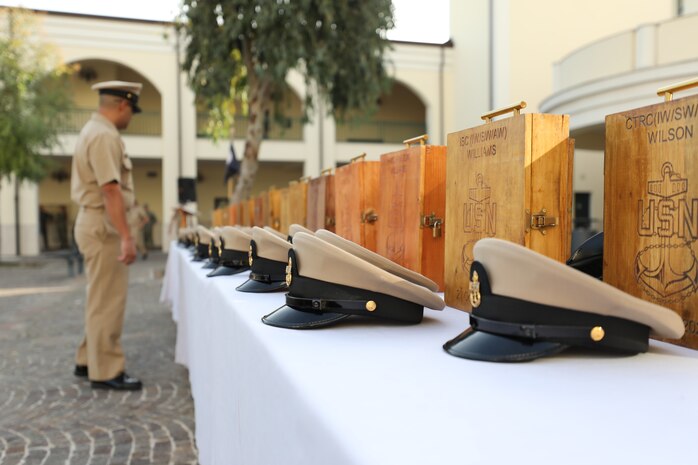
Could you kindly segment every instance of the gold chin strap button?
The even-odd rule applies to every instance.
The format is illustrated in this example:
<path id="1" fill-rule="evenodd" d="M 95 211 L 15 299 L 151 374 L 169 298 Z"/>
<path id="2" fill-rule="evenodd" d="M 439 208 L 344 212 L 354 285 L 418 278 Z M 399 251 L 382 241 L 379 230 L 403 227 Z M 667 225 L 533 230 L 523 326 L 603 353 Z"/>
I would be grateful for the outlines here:
<path id="1" fill-rule="evenodd" d="M 471 304 L 474 309 L 480 306 L 481 300 L 480 288 L 479 277 L 478 272 L 474 271 L 470 282 L 469 289 L 469 299 Z"/>
<path id="2" fill-rule="evenodd" d="M 248 260 L 249 266 L 252 266 L 253 262 L 253 257 L 252 248 L 251 244 L 248 251 Z"/>
<path id="3" fill-rule="evenodd" d="M 596 326 L 590 330 L 590 337 L 594 342 L 598 342 L 602 340 L 605 336 L 605 332 L 603 328 L 600 326 Z"/>
<path id="4" fill-rule="evenodd" d="M 285 279 L 287 286 L 290 286 L 292 282 L 292 259 L 293 258 L 289 257 L 288 262 L 288 264 L 286 268 L 286 274 Z"/>
<path id="5" fill-rule="evenodd" d="M 371 300 L 366 303 L 366 307 L 365 305 L 367 311 L 372 312 L 376 310 L 377 306 L 376 302 Z"/>

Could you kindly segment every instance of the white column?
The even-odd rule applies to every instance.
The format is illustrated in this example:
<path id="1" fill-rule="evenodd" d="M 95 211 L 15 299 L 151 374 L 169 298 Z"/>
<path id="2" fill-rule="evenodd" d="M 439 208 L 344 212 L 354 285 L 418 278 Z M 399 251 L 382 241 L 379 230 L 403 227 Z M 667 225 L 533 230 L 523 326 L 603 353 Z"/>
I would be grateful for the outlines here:
<path id="1" fill-rule="evenodd" d="M 196 177 L 196 113 L 194 93 L 188 88 L 185 73 L 180 72 L 179 87 L 176 73 L 178 68 L 176 49 L 173 44 L 171 67 L 173 71 L 168 78 L 161 80 L 162 122 L 162 238 L 163 249 L 167 250 L 170 241 L 169 228 L 173 213 L 178 204 L 177 181 L 178 177 Z M 180 143 L 181 145 L 181 167 L 180 164 Z"/>
<path id="2" fill-rule="evenodd" d="M 656 25 L 652 24 L 639 26 L 635 31 L 635 68 L 637 69 L 651 67 L 655 66 L 656 62 L 657 52 L 656 47 L 657 43 L 656 32 Z"/>
<path id="3" fill-rule="evenodd" d="M 20 237 L 20 254 L 24 256 L 38 256 L 40 252 L 39 213 L 39 197 L 38 186 L 35 182 L 26 181 L 20 184 L 19 207 Z"/>
<path id="4" fill-rule="evenodd" d="M 454 0 L 450 1 L 450 29 L 454 44 L 453 68 L 455 81 L 454 85 L 455 89 L 453 96 L 455 111 L 455 118 L 446 129 L 446 133 L 452 132 L 477 125 L 481 123 L 480 115 L 490 107 L 489 96 L 490 85 L 489 60 L 490 51 L 489 42 L 489 14 L 490 0 L 471 0 L 467 1 Z"/>
<path id="5" fill-rule="evenodd" d="M 491 78 L 493 93 L 493 102 L 492 109 L 500 108 L 512 103 L 510 78 L 511 70 L 510 49 L 511 37 L 509 0 L 492 0 L 493 12 L 492 24 L 493 28 L 492 59 L 493 60 L 492 67 L 493 74 Z"/>
<path id="6" fill-rule="evenodd" d="M 0 255 L 8 255 L 6 256 L 16 255 L 16 247 L 15 216 L 14 195 L 15 191 L 14 182 L 14 177 L 9 178 L 3 177 L 0 180 Z"/>
<path id="7" fill-rule="evenodd" d="M 336 138 L 336 122 L 333 115 L 317 115 L 321 119 L 323 127 L 323 162 L 324 166 L 321 167 L 321 171 L 328 168 L 335 168 L 337 160 L 336 145 L 337 147 Z M 327 111 L 323 109 L 323 113 Z"/>
<path id="8" fill-rule="evenodd" d="M 304 125 L 303 130 L 303 140 L 306 151 L 304 159 L 303 176 L 317 177 L 322 169 L 320 158 L 321 154 L 320 153 L 320 126 L 323 122 L 319 114 L 315 116 L 310 123 Z"/>

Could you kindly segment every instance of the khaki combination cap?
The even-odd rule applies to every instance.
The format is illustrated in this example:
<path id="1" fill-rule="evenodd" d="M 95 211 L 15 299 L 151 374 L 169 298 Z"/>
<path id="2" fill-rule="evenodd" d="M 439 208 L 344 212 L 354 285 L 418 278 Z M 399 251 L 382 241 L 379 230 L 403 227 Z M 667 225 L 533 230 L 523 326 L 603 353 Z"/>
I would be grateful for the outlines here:
<path id="1" fill-rule="evenodd" d="M 235 250 L 247 253 L 252 239 L 252 236 L 246 232 L 242 228 L 238 228 L 231 226 L 224 226 L 221 230 L 222 245 L 223 249 L 231 250 Z"/>
<path id="2" fill-rule="evenodd" d="M 261 228 L 255 226 L 253 229 L 255 228 L 262 229 L 279 237 L 285 240 L 287 239 L 287 236 L 275 229 L 269 226 L 265 226 Z"/>
<path id="3" fill-rule="evenodd" d="M 470 301 L 473 308 L 470 319 L 471 327 L 443 347 L 451 355 L 469 359 L 500 362 L 526 361 L 558 353 L 572 346 L 577 346 L 626 354 L 634 354 L 648 350 L 650 335 L 671 339 L 683 337 L 684 329 L 680 316 L 671 310 L 629 295 L 595 278 L 517 244 L 489 237 L 476 242 L 474 249 L 474 261 L 470 271 Z"/>
<path id="4" fill-rule="evenodd" d="M 98 91 L 100 95 L 113 95 L 124 99 L 130 102 L 134 113 L 139 113 L 142 111 L 138 104 L 139 97 L 143 86 L 142 83 L 134 82 L 118 81 L 105 81 L 92 85 L 91 89 Z"/>
<path id="5" fill-rule="evenodd" d="M 293 246 L 285 240 L 285 236 L 275 231 L 257 227 L 252 227 L 252 239 L 249 245 L 249 263 L 251 267 L 250 279 L 236 288 L 238 291 L 256 293 L 286 291 L 285 270 L 289 250 Z"/>
<path id="6" fill-rule="evenodd" d="M 196 230 L 199 238 L 199 243 L 207 245 L 212 243 L 216 237 L 214 233 L 206 227 L 199 225 Z"/>
<path id="7" fill-rule="evenodd" d="M 314 234 L 319 238 L 336 246 L 374 265 L 387 271 L 392 274 L 399 276 L 406 280 L 424 287 L 434 292 L 438 291 L 438 286 L 435 282 L 424 276 L 418 273 L 408 269 L 378 254 L 359 245 L 325 229 L 320 229 Z"/>
<path id="8" fill-rule="evenodd" d="M 444 301 L 436 294 L 426 288 L 391 273 L 316 236 L 301 232 L 294 236 L 293 250 L 289 254 L 286 281 L 289 287 L 285 305 L 263 318 L 263 322 L 269 325 L 295 329 L 307 329 L 327 326 L 354 315 L 412 323 L 418 323 L 422 320 L 424 307 L 440 310 L 445 307 Z"/>
<path id="9" fill-rule="evenodd" d="M 250 269 L 249 263 L 248 252 L 252 237 L 240 228 L 232 226 L 225 226 L 220 228 L 220 241 L 221 249 L 219 253 L 219 266 L 206 276 L 211 277 L 234 275 Z"/>
<path id="10" fill-rule="evenodd" d="M 313 235 L 315 233 L 314 232 L 307 228 L 299 224 L 292 224 L 289 226 L 289 230 L 288 241 L 292 243 L 292 239 L 296 233 L 301 232 L 302 232 Z"/>

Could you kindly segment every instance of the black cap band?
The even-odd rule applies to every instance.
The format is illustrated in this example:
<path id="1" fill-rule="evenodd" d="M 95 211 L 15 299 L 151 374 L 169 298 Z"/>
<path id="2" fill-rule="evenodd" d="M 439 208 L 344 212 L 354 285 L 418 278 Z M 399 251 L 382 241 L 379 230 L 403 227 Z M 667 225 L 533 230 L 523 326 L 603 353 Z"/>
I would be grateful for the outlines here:
<path id="1" fill-rule="evenodd" d="M 100 89 L 99 92 L 100 95 L 106 94 L 122 98 L 130 102 L 134 113 L 139 113 L 142 111 L 138 105 L 139 96 L 133 92 L 119 89 L 111 89 Z"/>
<path id="2" fill-rule="evenodd" d="M 503 336 L 535 341 L 541 340 L 558 342 L 566 345 L 608 349 L 626 353 L 646 352 L 648 348 L 649 327 L 640 323 L 621 318 L 583 311 L 557 307 L 499 295 L 492 293 L 487 273 L 483 265 L 476 261 L 471 268 L 471 277 L 477 272 L 479 281 L 480 305 L 472 310 L 471 327 L 475 330 Z M 591 332 L 597 328 L 596 333 Z"/>

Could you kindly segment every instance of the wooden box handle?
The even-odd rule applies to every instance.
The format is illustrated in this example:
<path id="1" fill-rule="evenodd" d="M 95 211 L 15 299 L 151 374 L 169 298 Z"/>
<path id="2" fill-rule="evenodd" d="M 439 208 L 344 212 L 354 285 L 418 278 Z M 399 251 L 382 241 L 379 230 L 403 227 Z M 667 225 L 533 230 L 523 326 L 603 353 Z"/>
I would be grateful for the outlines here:
<path id="1" fill-rule="evenodd" d="M 350 163 L 353 163 L 363 159 L 367 156 L 366 152 L 365 152 L 350 159 Z"/>
<path id="2" fill-rule="evenodd" d="M 425 145 L 425 144 L 428 139 L 428 134 L 424 134 L 410 139 L 403 140 L 403 144 L 408 148 L 413 144 L 418 143 L 422 146 Z"/>
<path id="3" fill-rule="evenodd" d="M 658 96 L 664 96 L 665 101 L 671 101 L 673 98 L 673 93 L 689 89 L 698 86 L 698 78 L 693 79 L 677 83 L 660 88 L 656 91 Z"/>
<path id="4" fill-rule="evenodd" d="M 521 110 L 527 106 L 527 104 L 525 101 L 521 101 L 518 103 L 514 104 L 495 110 L 485 113 L 481 115 L 481 119 L 487 123 L 491 122 L 492 118 L 505 114 L 512 112 L 514 113 L 514 116 L 518 116 Z"/>

